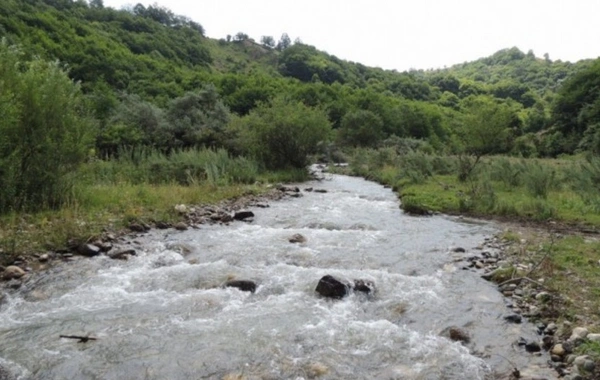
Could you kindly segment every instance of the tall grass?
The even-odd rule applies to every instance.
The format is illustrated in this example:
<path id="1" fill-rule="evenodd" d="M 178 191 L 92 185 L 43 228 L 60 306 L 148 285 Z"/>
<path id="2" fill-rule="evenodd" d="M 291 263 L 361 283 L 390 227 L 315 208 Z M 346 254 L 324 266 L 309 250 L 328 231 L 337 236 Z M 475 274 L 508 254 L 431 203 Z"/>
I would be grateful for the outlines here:
<path id="1" fill-rule="evenodd" d="M 137 148 L 119 151 L 118 158 L 107 160 L 96 160 L 87 164 L 82 172 L 84 182 L 88 184 L 116 184 L 120 183 L 139 184 L 168 184 L 191 185 L 208 183 L 215 186 L 234 184 L 248 184 L 256 182 L 259 178 L 260 170 L 258 163 L 243 157 L 232 157 L 226 150 L 198 149 L 181 150 L 166 154 L 155 149 L 147 148 Z"/>

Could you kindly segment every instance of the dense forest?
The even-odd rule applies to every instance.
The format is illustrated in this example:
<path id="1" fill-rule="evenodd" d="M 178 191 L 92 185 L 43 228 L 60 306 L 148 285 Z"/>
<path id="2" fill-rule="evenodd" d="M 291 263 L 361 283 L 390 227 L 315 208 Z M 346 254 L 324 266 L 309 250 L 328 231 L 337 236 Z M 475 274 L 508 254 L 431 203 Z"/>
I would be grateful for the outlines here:
<path id="1" fill-rule="evenodd" d="M 551 157 L 582 152 L 600 153 L 600 60 L 571 63 L 536 57 L 534 53 L 512 48 L 502 50 L 489 57 L 439 70 L 400 72 L 367 67 L 359 63 L 345 61 L 284 34 L 278 41 L 272 36 L 261 36 L 259 43 L 243 32 L 218 40 L 207 38 L 200 23 L 155 4 L 147 7 L 139 4 L 122 11 L 103 6 L 102 0 L 4 0 L 0 5 L 0 82 L 2 86 L 0 154 L 2 183 L 14 183 L 14 189 L 37 188 L 39 184 L 25 182 L 23 171 L 41 150 L 30 147 L 36 135 L 42 148 L 46 132 L 63 134 L 73 151 L 59 167 L 64 168 L 82 160 L 116 158 L 126 149 L 149 148 L 167 155 L 182 149 L 223 149 L 233 156 L 254 157 L 267 169 L 305 166 L 309 154 L 330 158 L 344 148 L 389 146 L 446 154 L 468 153 L 475 155 L 505 154 L 523 157 Z M 51 151 L 68 149 L 58 145 L 43 147 Z M 50 95 L 62 87 L 64 99 Z M 54 130 L 48 128 L 50 119 L 57 119 Z M 70 118 L 52 113 L 62 109 Z M 62 71 L 71 82 L 59 78 Z"/>

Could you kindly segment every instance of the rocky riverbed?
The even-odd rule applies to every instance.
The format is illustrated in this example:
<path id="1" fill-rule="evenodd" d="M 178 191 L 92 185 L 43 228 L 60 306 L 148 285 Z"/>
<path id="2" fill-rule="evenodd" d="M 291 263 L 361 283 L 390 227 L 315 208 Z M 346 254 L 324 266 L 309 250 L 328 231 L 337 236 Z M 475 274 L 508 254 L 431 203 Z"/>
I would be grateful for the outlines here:
<path id="1" fill-rule="evenodd" d="M 499 233 L 496 237 L 489 238 L 464 260 L 459 258 L 459 262 L 465 262 L 461 269 L 482 272 L 482 278 L 498 284 L 498 291 L 505 295 L 506 307 L 510 311 L 504 318 L 511 323 L 521 323 L 524 317 L 536 324 L 538 337 L 532 340 L 522 339 L 518 343 L 525 351 L 534 355 L 544 352 L 551 354 L 548 365 L 555 369 L 559 377 L 567 380 L 600 379 L 600 361 L 589 356 L 576 354 L 582 344 L 595 344 L 600 342 L 600 334 L 590 332 L 590 326 L 571 322 L 566 319 L 568 312 L 567 301 L 564 296 L 547 288 L 544 284 L 547 279 L 534 277 L 535 270 L 546 258 L 544 252 L 538 254 L 532 263 L 531 252 L 525 252 L 524 248 L 528 242 L 523 239 L 503 239 Z M 530 227 L 519 227 L 525 229 Z"/>

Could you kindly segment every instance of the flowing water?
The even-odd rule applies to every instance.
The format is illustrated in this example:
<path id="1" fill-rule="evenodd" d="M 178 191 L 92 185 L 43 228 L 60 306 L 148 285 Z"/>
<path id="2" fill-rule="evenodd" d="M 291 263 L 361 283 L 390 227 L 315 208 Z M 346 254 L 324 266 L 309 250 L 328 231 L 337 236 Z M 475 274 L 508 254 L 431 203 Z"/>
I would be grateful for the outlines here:
<path id="1" fill-rule="evenodd" d="M 497 229 L 492 223 L 466 221 L 445 216 L 413 217 L 403 214 L 392 191 L 358 178 L 331 175 L 324 180 L 300 186 L 327 189 L 327 193 L 304 192 L 304 197 L 273 202 L 269 208 L 256 209 L 253 223 L 235 222 L 229 226 L 207 225 L 183 232 L 157 230 L 137 239 L 138 255 L 125 262 L 101 257 L 62 264 L 34 278 L 22 289 L 8 295 L 0 310 L 0 365 L 24 379 L 482 379 L 510 372 L 512 363 L 521 369 L 541 366 L 546 359 L 525 354 L 514 342 L 520 337 L 534 338 L 534 328 L 526 323 L 518 325 L 504 323 L 503 316 L 509 312 L 499 292 L 476 273 L 460 269 L 451 248 L 461 246 L 471 252 Z M 336 301 L 319 298 L 314 290 L 319 278 L 327 274 L 346 280 L 363 279 L 375 282 L 378 291 L 370 297 L 357 293 Z M 458 326 L 469 332 L 473 341 L 465 346 L 439 335 L 447 326 Z M 221 286 L 230 278 L 254 280 L 259 286 L 254 294 Z M 60 334 L 89 334 L 99 339 L 85 343 L 59 338 Z M 308 238 L 304 244 L 291 244 L 287 239 L 298 232 Z"/>

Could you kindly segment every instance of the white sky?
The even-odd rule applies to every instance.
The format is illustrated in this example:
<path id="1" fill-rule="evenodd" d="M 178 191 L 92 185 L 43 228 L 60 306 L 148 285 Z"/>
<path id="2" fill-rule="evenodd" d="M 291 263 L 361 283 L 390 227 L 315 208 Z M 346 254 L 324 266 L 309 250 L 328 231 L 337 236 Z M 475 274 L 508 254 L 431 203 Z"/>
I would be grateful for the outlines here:
<path id="1" fill-rule="evenodd" d="M 516 46 L 526 53 L 531 48 L 539 58 L 547 52 L 552 60 L 575 61 L 586 58 L 600 57 L 600 0 L 358 0 L 150 0 L 104 0 L 104 4 L 118 9 L 125 5 L 157 3 L 170 9 L 176 14 L 187 16 L 204 26 L 208 37 L 219 38 L 242 31 L 259 42 L 262 35 L 274 36 L 276 42 L 285 31 L 293 40 L 298 37 L 304 42 L 343 59 L 362 63 L 366 65 L 398 70 L 439 68 L 488 56 L 501 49 Z"/>

